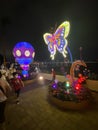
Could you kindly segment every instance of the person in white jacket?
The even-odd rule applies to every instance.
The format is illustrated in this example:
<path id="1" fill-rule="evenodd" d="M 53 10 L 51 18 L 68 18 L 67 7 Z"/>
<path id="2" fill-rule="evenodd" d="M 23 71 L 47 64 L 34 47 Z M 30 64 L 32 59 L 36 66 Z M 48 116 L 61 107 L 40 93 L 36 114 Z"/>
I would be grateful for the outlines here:
<path id="1" fill-rule="evenodd" d="M 7 97 L 6 94 L 7 93 L 12 90 L 11 89 L 11 88 L 8 82 L 6 82 L 8 81 L 4 79 L 3 80 L 2 75 L 0 71 L 0 123 L 6 122 L 5 121 L 5 110 Z"/>

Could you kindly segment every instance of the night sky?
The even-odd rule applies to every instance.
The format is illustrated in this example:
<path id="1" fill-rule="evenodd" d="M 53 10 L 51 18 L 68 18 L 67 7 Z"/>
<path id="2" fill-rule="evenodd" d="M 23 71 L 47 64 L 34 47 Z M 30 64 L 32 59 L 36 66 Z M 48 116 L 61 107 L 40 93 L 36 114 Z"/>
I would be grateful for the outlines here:
<path id="1" fill-rule="evenodd" d="M 51 28 L 54 29 L 59 26 L 62 22 L 67 21 L 69 21 L 71 26 L 70 31 L 70 32 L 67 38 L 70 49 L 73 56 L 73 59 L 79 59 L 80 57 L 80 52 L 79 48 L 82 47 L 82 56 L 83 60 L 88 61 L 94 61 L 98 60 L 97 33 L 97 25 L 98 21 L 97 6 L 97 0 L 48 0 L 50 1 L 44 0 L 45 1 L 39 0 L 35 0 L 35 2 L 32 1 L 34 0 L 0 0 L 0 54 L 3 54 L 5 48 L 5 52 L 7 57 L 12 56 L 12 50 L 17 42 L 24 41 L 26 41 L 32 44 L 35 49 L 36 54 L 35 57 L 35 61 L 48 61 L 50 58 L 50 54 L 48 51 L 47 46 L 44 41 L 43 38 L 43 34 L 47 32 L 51 33 Z M 63 58 L 62 54 L 57 53 L 56 60 L 63 60 Z"/>

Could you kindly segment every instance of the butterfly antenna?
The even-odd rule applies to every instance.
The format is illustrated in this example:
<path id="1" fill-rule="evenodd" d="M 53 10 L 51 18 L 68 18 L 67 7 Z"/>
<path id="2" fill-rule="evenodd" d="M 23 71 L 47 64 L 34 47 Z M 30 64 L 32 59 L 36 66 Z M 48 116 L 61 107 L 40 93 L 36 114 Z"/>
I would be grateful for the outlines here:
<path id="1" fill-rule="evenodd" d="M 53 26 L 55 27 L 50 27 L 50 33 L 52 33 L 52 34 L 56 31 L 57 27 L 57 23 Z"/>
<path id="2" fill-rule="evenodd" d="M 52 33 L 53 33 L 53 27 L 51 27 L 49 32 Z"/>
<path id="3" fill-rule="evenodd" d="M 54 33 L 56 31 L 57 27 L 57 23 L 56 21 L 54 28 Z"/>

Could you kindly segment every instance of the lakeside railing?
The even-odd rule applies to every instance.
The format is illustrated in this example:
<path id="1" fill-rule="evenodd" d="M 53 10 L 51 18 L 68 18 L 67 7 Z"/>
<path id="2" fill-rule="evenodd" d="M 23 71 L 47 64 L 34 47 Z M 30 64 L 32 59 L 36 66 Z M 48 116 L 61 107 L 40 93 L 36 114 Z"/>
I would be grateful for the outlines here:
<path id="1" fill-rule="evenodd" d="M 51 73 L 51 69 L 54 68 L 56 72 L 56 74 L 60 75 L 69 74 L 70 73 L 70 69 L 72 64 L 71 62 L 34 62 L 30 65 L 30 69 L 35 69 L 33 68 L 38 67 L 39 68 L 41 72 L 47 73 Z M 80 69 L 82 70 L 78 70 L 84 73 L 88 76 L 89 79 L 98 80 L 98 62 L 92 62 L 88 61 L 90 62 L 85 62 L 87 66 L 86 70 L 85 68 L 81 66 Z M 76 76 L 77 76 L 77 72 L 78 73 L 76 70 L 74 71 Z"/>
<path id="2" fill-rule="evenodd" d="M 69 61 L 65 62 L 60 62 L 58 61 L 54 62 L 56 61 L 46 62 L 37 62 L 35 61 L 31 64 L 30 65 L 29 71 L 31 72 L 34 71 L 35 67 L 38 67 L 39 68 L 41 72 L 46 73 L 51 73 L 51 69 L 54 68 L 56 72 L 57 75 L 61 75 L 68 74 L 70 73 L 70 69 L 72 64 L 72 62 L 67 62 Z M 88 77 L 89 79 L 98 80 L 98 60 L 97 62 L 93 61 L 85 61 L 86 65 L 87 65 L 87 69 L 86 72 L 88 75 Z M 81 67 L 81 71 L 83 71 L 83 69 L 85 68 Z M 75 73 L 77 76 L 77 72 L 75 69 Z M 10 63 L 11 64 L 9 61 L 8 63 L 8 67 Z M 17 65 L 19 66 L 18 62 Z"/>

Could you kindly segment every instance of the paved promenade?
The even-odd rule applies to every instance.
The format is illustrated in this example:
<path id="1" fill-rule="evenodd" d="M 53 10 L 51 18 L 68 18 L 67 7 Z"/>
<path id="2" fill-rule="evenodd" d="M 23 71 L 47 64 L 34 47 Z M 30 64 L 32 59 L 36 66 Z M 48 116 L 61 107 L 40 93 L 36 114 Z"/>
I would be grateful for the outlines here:
<path id="1" fill-rule="evenodd" d="M 95 101 L 95 102 L 93 105 L 92 103 L 93 107 L 94 108 L 82 111 L 79 112 L 79 111 L 61 110 L 49 103 L 47 99 L 49 81 L 45 82 L 37 82 L 32 80 L 32 81 L 25 82 L 25 86 L 22 91 L 20 99 L 21 100 L 20 104 L 15 104 L 15 99 L 14 94 L 11 96 L 9 98 L 6 109 L 6 123 L 5 130 L 97 130 L 98 128 L 98 93 L 94 93 Z"/>

